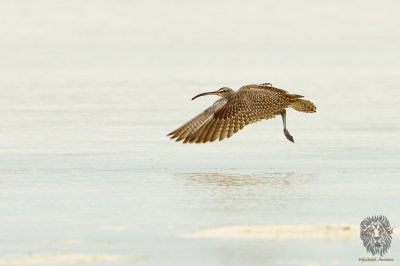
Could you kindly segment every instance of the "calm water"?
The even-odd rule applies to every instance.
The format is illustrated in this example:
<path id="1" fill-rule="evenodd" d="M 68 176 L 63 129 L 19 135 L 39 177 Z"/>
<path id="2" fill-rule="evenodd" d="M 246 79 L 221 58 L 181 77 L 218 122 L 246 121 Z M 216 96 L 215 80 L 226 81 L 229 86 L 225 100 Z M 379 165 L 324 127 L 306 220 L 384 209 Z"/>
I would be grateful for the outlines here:
<path id="1" fill-rule="evenodd" d="M 400 125 L 399 110 L 400 64 L 398 2 L 389 0 L 383 5 L 373 1 L 337 1 L 329 3 L 287 1 L 283 2 L 192 2 L 175 0 L 166 2 L 124 1 L 70 1 L 65 3 L 50 1 L 2 1 L 0 5 L 0 207 L 0 264 L 34 264 L 29 256 L 46 256 L 53 254 L 104 254 L 147 257 L 133 262 L 90 260 L 93 265 L 256 265 L 355 265 L 360 257 L 368 257 L 360 239 L 316 240 L 237 239 L 230 240 L 182 238 L 182 234 L 223 226 L 279 224 L 358 224 L 368 215 L 381 214 L 387 216 L 393 226 L 399 226 Z M 297 143 L 292 144 L 283 137 L 281 118 L 251 125 L 224 142 L 200 145 L 185 145 L 168 140 L 167 134 L 213 103 L 217 98 L 213 96 L 190 100 L 196 94 L 226 86 L 238 89 L 241 85 L 268 82 L 313 101 L 318 107 L 317 114 L 306 114 L 288 110 L 288 128 Z M 395 237 L 387 257 L 400 261 L 399 237 Z"/>

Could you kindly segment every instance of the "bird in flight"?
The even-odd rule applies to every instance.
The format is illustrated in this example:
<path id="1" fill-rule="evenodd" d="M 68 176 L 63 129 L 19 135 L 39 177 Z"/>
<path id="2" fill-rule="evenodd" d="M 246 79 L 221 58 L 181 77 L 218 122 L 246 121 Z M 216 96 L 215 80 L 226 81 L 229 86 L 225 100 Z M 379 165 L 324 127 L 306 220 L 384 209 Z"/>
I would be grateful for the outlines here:
<path id="1" fill-rule="evenodd" d="M 226 86 L 216 91 L 201 93 L 192 98 L 193 100 L 201 96 L 210 95 L 217 95 L 222 98 L 217 100 L 214 104 L 192 119 L 177 129 L 167 135 L 172 139 L 186 143 L 201 143 L 212 142 L 218 139 L 220 141 L 231 136 L 240 130 L 245 126 L 259 121 L 265 119 L 271 119 L 278 115 L 282 116 L 284 134 L 289 141 L 294 142 L 293 136 L 291 136 L 286 127 L 286 108 L 290 107 L 300 112 L 311 113 L 316 112 L 316 106 L 311 102 L 307 100 L 299 99 L 304 97 L 296 94 L 290 94 L 286 91 L 273 87 L 271 83 L 265 83 L 257 85 L 253 84 L 243 86 L 236 92 Z"/>

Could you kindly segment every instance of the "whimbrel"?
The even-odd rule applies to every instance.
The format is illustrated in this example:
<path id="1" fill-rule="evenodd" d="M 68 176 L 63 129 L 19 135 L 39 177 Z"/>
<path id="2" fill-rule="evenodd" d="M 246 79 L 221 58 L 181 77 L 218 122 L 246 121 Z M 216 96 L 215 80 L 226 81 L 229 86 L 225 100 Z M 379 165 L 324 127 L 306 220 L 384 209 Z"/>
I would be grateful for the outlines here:
<path id="1" fill-rule="evenodd" d="M 214 104 L 176 130 L 168 134 L 171 138 L 184 143 L 201 143 L 212 142 L 217 139 L 222 140 L 230 137 L 245 126 L 259 121 L 263 119 L 271 119 L 278 115 L 282 116 L 284 134 L 289 141 L 294 142 L 293 136 L 291 136 L 286 127 L 286 108 L 290 107 L 300 112 L 311 113 L 316 112 L 316 107 L 311 101 L 300 99 L 304 96 L 289 93 L 283 90 L 274 87 L 269 82 L 257 85 L 247 85 L 242 87 L 236 92 L 226 86 L 214 92 L 201 93 L 191 99 L 193 100 L 200 96 L 211 95 L 217 95 L 222 98 L 217 100 Z"/>

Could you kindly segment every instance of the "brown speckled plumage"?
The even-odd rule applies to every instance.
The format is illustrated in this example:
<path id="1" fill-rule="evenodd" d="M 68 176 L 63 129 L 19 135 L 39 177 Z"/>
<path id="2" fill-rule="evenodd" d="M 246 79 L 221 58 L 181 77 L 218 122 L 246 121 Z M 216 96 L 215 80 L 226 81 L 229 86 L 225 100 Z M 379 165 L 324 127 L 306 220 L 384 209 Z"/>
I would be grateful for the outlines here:
<path id="1" fill-rule="evenodd" d="M 285 119 L 286 115 L 285 108 L 291 107 L 296 110 L 302 112 L 316 112 L 316 107 L 310 101 L 299 99 L 304 96 L 290 94 L 283 90 L 273 87 L 268 83 L 257 85 L 247 85 L 240 88 L 237 92 L 225 87 L 215 92 L 200 94 L 192 99 L 209 94 L 214 94 L 223 97 L 218 100 L 210 107 L 168 135 L 177 141 L 183 140 L 183 143 L 202 143 L 215 141 L 217 139 L 222 140 L 230 137 L 245 126 L 259 121 L 263 119 L 270 119 L 281 114 L 284 120 L 284 130 L 286 130 L 286 124 Z M 285 133 L 288 139 L 294 142 L 289 133 L 287 132 L 292 139 L 291 140 Z"/>

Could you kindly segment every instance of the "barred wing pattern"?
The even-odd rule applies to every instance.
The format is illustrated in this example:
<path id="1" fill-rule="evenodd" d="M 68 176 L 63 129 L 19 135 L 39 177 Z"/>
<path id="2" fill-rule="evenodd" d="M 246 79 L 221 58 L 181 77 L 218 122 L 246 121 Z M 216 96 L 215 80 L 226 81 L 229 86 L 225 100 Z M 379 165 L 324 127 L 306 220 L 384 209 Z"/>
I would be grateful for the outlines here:
<path id="1" fill-rule="evenodd" d="M 171 140 L 172 139 L 176 138 L 176 141 L 180 141 L 186 138 L 190 133 L 194 132 L 200 128 L 206 122 L 211 119 L 212 115 L 226 104 L 227 100 L 221 98 L 221 99 L 217 100 L 214 104 L 192 119 L 174 131 L 168 134 L 168 136 L 171 136 Z"/>
<path id="2" fill-rule="evenodd" d="M 287 107 L 291 104 L 292 100 L 289 98 L 284 97 L 275 91 L 268 88 L 257 86 L 244 86 L 237 92 L 231 100 L 227 102 L 225 106 L 220 109 L 206 122 L 196 131 L 192 133 L 185 138 L 184 142 L 197 143 L 202 143 L 215 141 L 217 139 L 222 140 L 227 137 L 228 138 L 249 124 L 257 122 L 262 119 L 270 119 L 278 115 L 280 111 Z"/>
<path id="3" fill-rule="evenodd" d="M 184 140 L 183 143 L 202 143 L 215 141 L 217 139 L 222 140 L 230 137 L 247 125 L 263 119 L 270 119 L 276 116 L 284 109 L 288 107 L 295 101 L 303 96 L 289 94 L 285 91 L 272 87 L 268 84 L 263 84 L 259 85 L 250 85 L 244 86 L 237 91 L 234 96 L 227 101 L 220 108 L 216 108 L 212 114 L 207 113 L 207 118 L 198 119 L 204 112 L 190 121 L 182 127 L 171 133 L 173 138 L 177 137 L 177 141 Z M 195 126 L 190 127 L 188 124 L 194 123 L 193 120 L 196 120 Z"/>

